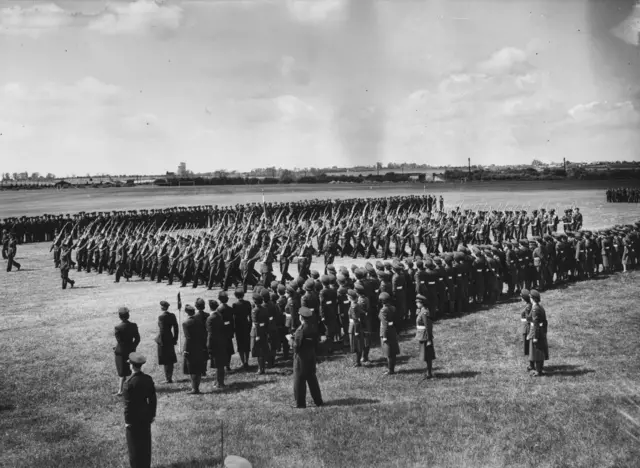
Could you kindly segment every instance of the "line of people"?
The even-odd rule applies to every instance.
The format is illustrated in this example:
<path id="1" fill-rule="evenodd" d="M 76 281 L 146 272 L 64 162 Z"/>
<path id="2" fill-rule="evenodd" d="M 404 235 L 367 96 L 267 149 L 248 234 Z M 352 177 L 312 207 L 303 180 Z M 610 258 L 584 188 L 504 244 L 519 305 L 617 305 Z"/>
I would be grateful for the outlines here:
<path id="1" fill-rule="evenodd" d="M 612 203 L 636 203 L 640 202 L 640 187 L 626 187 L 624 188 L 613 188 L 607 189 L 606 194 L 607 202 Z"/>

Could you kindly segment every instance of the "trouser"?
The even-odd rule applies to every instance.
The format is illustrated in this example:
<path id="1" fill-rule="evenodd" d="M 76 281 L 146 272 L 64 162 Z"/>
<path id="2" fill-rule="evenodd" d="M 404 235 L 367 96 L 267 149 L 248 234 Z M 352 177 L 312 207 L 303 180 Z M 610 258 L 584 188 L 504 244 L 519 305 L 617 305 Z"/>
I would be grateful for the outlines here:
<path id="1" fill-rule="evenodd" d="M 170 364 L 168 364 L 164 365 L 164 369 L 165 377 L 167 381 L 172 381 L 173 374 L 174 370 L 174 364 L 172 363 Z"/>
<path id="2" fill-rule="evenodd" d="M 294 387 L 293 389 L 297 407 L 306 407 L 306 387 L 309 386 L 309 391 L 316 406 L 320 406 L 323 403 L 320 389 L 316 374 L 314 373 L 310 373 L 306 374 L 301 372 L 294 372 Z"/>
<path id="3" fill-rule="evenodd" d="M 119 283 L 121 276 L 123 276 L 127 279 L 131 278 L 130 277 L 130 276 L 126 270 L 126 266 L 124 262 L 121 262 L 117 264 L 117 266 L 115 274 L 115 281 Z"/>
<path id="4" fill-rule="evenodd" d="M 128 447 L 130 466 L 133 468 L 149 468 L 151 465 L 151 424 L 137 424 L 126 427 L 126 438 Z"/>
<path id="5" fill-rule="evenodd" d="M 224 386 L 225 371 L 226 359 L 224 361 L 221 359 L 215 359 L 214 362 L 216 370 L 216 381 L 218 386 Z"/>
<path id="6" fill-rule="evenodd" d="M 284 284 L 288 281 L 292 280 L 294 278 L 288 273 L 289 265 L 289 260 L 283 261 L 281 259 L 280 264 L 280 269 L 282 277 L 280 283 Z"/>
<path id="7" fill-rule="evenodd" d="M 67 268 L 63 268 L 59 271 L 61 272 L 62 284 L 62 289 L 66 289 L 68 283 L 69 283 L 73 286 L 75 283 L 75 281 L 71 280 L 68 275 L 69 275 L 69 269 Z"/>
<path id="8" fill-rule="evenodd" d="M 7 260 L 8 260 L 6 272 L 11 272 L 13 266 L 17 267 L 19 270 L 21 266 L 18 262 L 15 261 L 13 256 L 11 255 L 9 255 Z"/>
<path id="9" fill-rule="evenodd" d="M 395 369 L 396 361 L 397 358 L 395 354 L 393 354 L 387 357 L 387 365 L 389 373 L 395 373 Z"/>

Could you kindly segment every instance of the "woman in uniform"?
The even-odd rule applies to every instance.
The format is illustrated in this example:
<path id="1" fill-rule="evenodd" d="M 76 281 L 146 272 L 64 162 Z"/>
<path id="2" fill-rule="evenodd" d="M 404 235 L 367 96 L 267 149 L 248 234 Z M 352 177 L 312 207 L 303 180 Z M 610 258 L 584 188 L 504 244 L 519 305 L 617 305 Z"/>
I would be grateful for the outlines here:
<path id="1" fill-rule="evenodd" d="M 416 296 L 417 316 L 416 323 L 417 331 L 416 338 L 419 343 L 420 349 L 420 360 L 427 363 L 427 378 L 432 378 L 432 362 L 436 357 L 433 342 L 433 322 L 428 308 L 427 307 L 427 300 L 425 296 L 419 294 Z"/>
<path id="2" fill-rule="evenodd" d="M 539 292 L 531 289 L 530 296 L 532 306 L 531 313 L 531 329 L 529 334 L 530 340 L 530 360 L 535 365 L 536 376 L 542 376 L 544 361 L 549 359 L 547 336 L 547 320 L 546 313 L 541 303 L 541 297 Z"/>

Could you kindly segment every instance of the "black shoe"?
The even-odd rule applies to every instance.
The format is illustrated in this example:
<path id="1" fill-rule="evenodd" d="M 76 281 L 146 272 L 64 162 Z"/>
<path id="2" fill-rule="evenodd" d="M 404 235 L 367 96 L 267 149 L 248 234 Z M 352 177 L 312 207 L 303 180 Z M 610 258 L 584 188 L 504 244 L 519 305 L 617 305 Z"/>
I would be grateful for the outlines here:
<path id="1" fill-rule="evenodd" d="M 293 409 L 304 409 L 307 407 L 305 406 L 300 406 L 293 404 L 289 406 Z"/>
<path id="2" fill-rule="evenodd" d="M 195 395 L 200 394 L 202 393 L 198 390 L 192 390 L 187 393 L 190 395 Z"/>

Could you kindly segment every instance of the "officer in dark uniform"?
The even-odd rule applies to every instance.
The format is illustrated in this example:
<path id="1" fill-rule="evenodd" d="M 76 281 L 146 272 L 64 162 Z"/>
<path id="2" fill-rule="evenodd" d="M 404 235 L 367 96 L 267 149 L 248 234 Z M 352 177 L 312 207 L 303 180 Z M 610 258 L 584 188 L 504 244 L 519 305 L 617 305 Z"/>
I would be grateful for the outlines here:
<path id="1" fill-rule="evenodd" d="M 118 312 L 121 323 L 115 327 L 115 336 L 117 343 L 114 348 L 115 360 L 118 375 L 120 379 L 119 388 L 117 395 L 120 396 L 123 394 L 123 387 L 127 376 L 131 375 L 131 370 L 128 361 L 129 354 L 136 351 L 137 347 L 141 341 L 137 325 L 129 321 L 130 315 L 130 310 L 126 307 L 119 307 Z"/>
<path id="2" fill-rule="evenodd" d="M 391 297 L 388 293 L 384 292 L 379 295 L 379 300 L 382 305 L 379 315 L 380 323 L 380 337 L 383 348 L 388 361 L 388 369 L 384 375 L 391 375 L 395 374 L 396 356 L 400 353 L 395 323 L 396 317 L 396 308 L 391 303 Z"/>
<path id="3" fill-rule="evenodd" d="M 291 344 L 294 351 L 294 397 L 296 401 L 296 408 L 306 408 L 306 387 L 309 386 L 309 390 L 316 406 L 323 406 L 322 396 L 316 374 L 316 344 L 318 340 L 318 330 L 312 318 L 314 314 L 311 310 L 303 306 L 299 312 L 301 324 L 294 333 L 291 340 Z"/>
<path id="4" fill-rule="evenodd" d="M 184 338 L 183 347 L 183 354 L 184 358 L 183 367 L 183 373 L 190 376 L 192 386 L 192 390 L 188 393 L 193 394 L 200 394 L 199 388 L 202 374 L 206 367 L 205 356 L 203 350 L 206 350 L 206 330 L 203 326 L 201 320 L 195 317 L 195 308 L 188 304 L 185 307 L 185 312 L 188 317 L 182 324 Z"/>
<path id="5" fill-rule="evenodd" d="M 163 313 L 158 317 L 158 322 L 159 332 L 156 338 L 158 360 L 158 364 L 164 366 L 165 377 L 166 379 L 165 383 L 173 383 L 172 379 L 174 368 L 174 364 L 178 362 L 174 347 L 178 343 L 179 329 L 175 314 L 168 311 L 169 307 L 169 303 L 161 300 L 160 305 Z"/>
<path id="6" fill-rule="evenodd" d="M 207 341 L 207 345 L 208 355 L 211 360 L 211 367 L 216 369 L 217 388 L 224 388 L 225 367 L 227 363 L 228 352 L 223 313 L 220 306 L 212 312 L 206 321 Z M 224 308 L 228 308 L 227 304 L 223 304 Z"/>
<path id="7" fill-rule="evenodd" d="M 155 421 L 157 402 L 154 383 L 152 378 L 142 372 L 141 367 L 147 360 L 142 354 L 133 352 L 127 356 L 133 370 L 133 374 L 124 385 L 124 410 L 126 433 L 130 464 L 131 468 L 149 468 L 151 464 L 151 424 Z"/>

